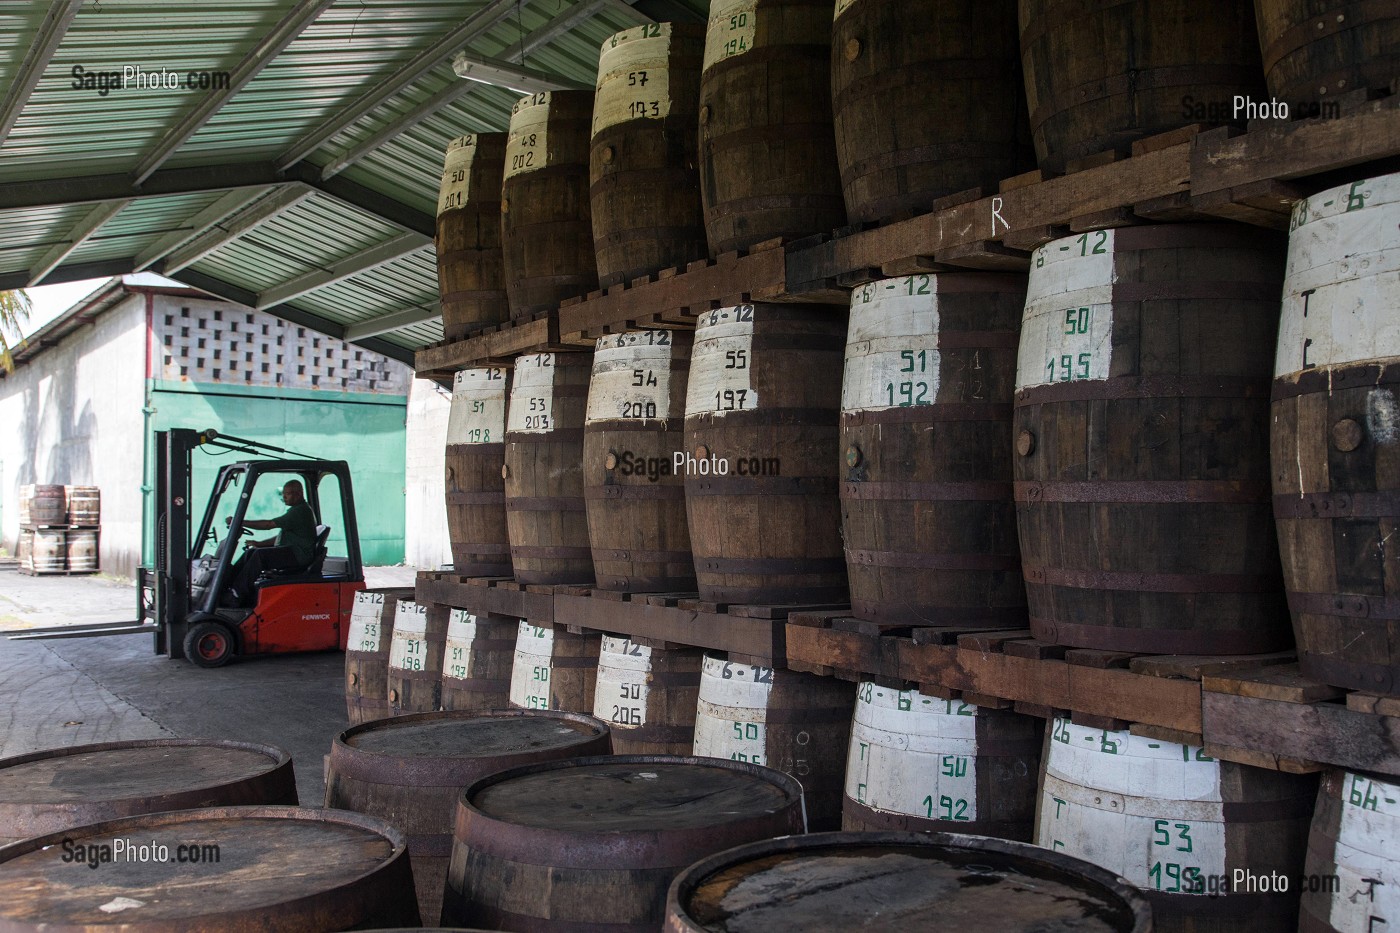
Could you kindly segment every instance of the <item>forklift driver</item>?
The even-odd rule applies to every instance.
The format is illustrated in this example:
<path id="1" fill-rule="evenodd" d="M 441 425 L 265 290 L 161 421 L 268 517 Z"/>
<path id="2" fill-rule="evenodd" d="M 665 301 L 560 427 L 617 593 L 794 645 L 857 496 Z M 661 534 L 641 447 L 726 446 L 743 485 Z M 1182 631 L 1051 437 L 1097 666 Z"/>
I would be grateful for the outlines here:
<path id="1" fill-rule="evenodd" d="M 232 582 L 234 598 L 240 602 L 250 601 L 253 594 L 253 584 L 264 570 L 300 570 L 306 568 L 313 559 L 316 535 L 316 517 L 305 499 L 301 481 L 290 480 L 282 488 L 282 499 L 289 509 L 278 518 L 261 520 L 247 520 L 243 523 L 246 528 L 257 530 L 277 529 L 279 533 L 273 538 L 246 542 L 244 554 L 233 567 Z"/>

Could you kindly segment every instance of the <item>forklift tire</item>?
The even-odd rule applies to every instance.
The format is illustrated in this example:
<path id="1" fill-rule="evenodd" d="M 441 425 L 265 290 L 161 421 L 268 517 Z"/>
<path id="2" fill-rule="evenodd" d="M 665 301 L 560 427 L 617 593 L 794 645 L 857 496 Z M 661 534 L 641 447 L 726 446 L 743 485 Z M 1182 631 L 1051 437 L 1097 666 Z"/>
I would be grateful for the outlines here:
<path id="1" fill-rule="evenodd" d="M 235 653 L 235 642 L 232 634 L 227 627 L 216 622 L 205 621 L 194 624 L 189 629 L 184 640 L 184 650 L 187 658 L 198 667 L 213 668 L 222 666 L 232 659 Z"/>

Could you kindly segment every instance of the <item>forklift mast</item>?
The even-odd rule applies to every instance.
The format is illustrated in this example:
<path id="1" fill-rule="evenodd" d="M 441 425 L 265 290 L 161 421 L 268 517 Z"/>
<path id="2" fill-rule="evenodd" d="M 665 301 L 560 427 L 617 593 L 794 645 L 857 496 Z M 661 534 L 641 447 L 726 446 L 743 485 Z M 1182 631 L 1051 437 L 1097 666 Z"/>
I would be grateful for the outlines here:
<path id="1" fill-rule="evenodd" d="M 154 561 L 154 580 L 149 583 L 152 596 L 149 607 L 146 599 L 141 597 L 147 590 L 147 580 L 138 581 L 138 596 L 141 600 L 143 612 L 153 614 L 151 621 L 157 625 L 154 635 L 155 654 L 166 654 L 173 659 L 185 658 L 183 647 L 190 607 L 190 518 L 193 451 L 208 440 L 213 432 L 201 432 L 188 429 L 172 429 L 156 432 L 155 520 L 156 535 Z"/>

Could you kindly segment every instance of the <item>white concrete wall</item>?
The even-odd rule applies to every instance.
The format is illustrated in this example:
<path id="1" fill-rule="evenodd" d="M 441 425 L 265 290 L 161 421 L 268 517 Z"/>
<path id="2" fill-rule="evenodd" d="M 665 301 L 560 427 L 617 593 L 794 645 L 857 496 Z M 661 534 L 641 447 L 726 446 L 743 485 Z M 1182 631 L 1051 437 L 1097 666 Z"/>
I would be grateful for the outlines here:
<path id="1" fill-rule="evenodd" d="M 429 380 L 414 379 L 409 393 L 406 440 L 406 528 L 405 559 L 407 564 L 431 571 L 452 561 L 446 520 L 445 497 L 445 448 L 451 395 Z"/>
<path id="2" fill-rule="evenodd" d="M 102 494 L 101 565 L 103 572 L 132 577 L 140 561 L 142 540 L 143 405 L 146 358 L 146 320 L 144 295 L 131 295 L 114 307 L 0 381 L 0 540 L 13 555 L 18 544 L 19 486 L 34 483 L 97 485 Z"/>

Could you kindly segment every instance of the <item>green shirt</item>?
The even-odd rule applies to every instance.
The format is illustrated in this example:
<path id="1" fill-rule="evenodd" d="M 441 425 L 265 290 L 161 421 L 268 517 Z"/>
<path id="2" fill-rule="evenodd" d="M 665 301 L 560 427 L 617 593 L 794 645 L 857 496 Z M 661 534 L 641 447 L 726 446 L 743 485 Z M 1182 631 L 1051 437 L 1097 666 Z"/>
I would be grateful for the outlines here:
<path id="1" fill-rule="evenodd" d="M 308 504 L 303 502 L 289 508 L 285 514 L 271 521 L 279 530 L 276 545 L 290 547 L 298 561 L 304 564 L 309 564 L 313 556 L 316 536 L 316 518 Z"/>

